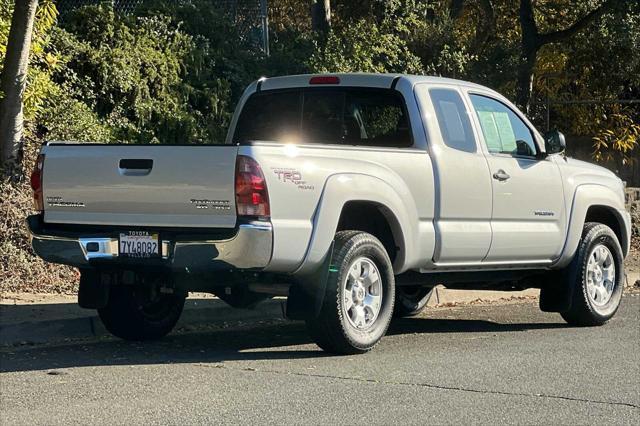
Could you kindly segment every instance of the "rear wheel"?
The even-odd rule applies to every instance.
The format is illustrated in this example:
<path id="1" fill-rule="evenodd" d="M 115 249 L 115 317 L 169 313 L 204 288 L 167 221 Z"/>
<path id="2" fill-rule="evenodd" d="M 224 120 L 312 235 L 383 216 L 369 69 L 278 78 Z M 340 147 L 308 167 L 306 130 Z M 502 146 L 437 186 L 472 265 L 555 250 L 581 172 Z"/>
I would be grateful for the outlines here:
<path id="1" fill-rule="evenodd" d="M 608 321 L 616 312 L 620 304 L 622 296 L 624 275 L 622 250 L 615 234 L 608 226 L 597 223 L 587 223 L 584 228 L 582 237 L 575 257 L 570 265 L 566 275 L 569 285 L 573 285 L 572 303 L 569 309 L 561 312 L 562 317 L 570 324 L 580 326 L 590 326 L 601 325 Z"/>
<path id="2" fill-rule="evenodd" d="M 136 341 L 145 340 L 152 340 L 161 338 L 168 334 L 176 324 L 182 312 L 186 297 L 184 293 L 163 294 L 148 288 L 128 286 L 115 286 L 110 290 L 109 301 L 105 307 L 97 310 L 106 329 L 114 335 L 123 339 Z"/>
<path id="3" fill-rule="evenodd" d="M 326 351 L 341 354 L 354 354 L 367 352 L 373 348 L 386 333 L 392 315 L 395 293 L 394 277 L 389 256 L 378 239 L 367 233 L 356 231 L 341 231 L 336 234 L 335 242 L 323 306 L 318 317 L 307 321 L 307 328 L 317 344 Z"/>
<path id="4" fill-rule="evenodd" d="M 396 296 L 394 312 L 394 317 L 400 318 L 403 317 L 408 317 L 417 315 L 425 309 L 433 291 L 433 288 L 429 287 L 415 286 L 398 286 L 396 289 Z"/>

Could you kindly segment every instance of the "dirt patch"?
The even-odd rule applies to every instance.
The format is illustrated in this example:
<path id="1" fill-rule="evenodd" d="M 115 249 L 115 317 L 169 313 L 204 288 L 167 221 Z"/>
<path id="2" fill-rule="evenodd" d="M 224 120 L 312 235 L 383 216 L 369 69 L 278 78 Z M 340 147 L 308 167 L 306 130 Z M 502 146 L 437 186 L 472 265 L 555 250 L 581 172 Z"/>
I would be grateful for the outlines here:
<path id="1" fill-rule="evenodd" d="M 508 296 L 498 299 L 486 299 L 480 298 L 473 300 L 469 301 L 453 302 L 447 302 L 435 305 L 434 308 L 445 308 L 461 306 L 475 306 L 498 305 L 506 305 L 515 304 L 530 303 L 537 302 L 538 296 Z"/>

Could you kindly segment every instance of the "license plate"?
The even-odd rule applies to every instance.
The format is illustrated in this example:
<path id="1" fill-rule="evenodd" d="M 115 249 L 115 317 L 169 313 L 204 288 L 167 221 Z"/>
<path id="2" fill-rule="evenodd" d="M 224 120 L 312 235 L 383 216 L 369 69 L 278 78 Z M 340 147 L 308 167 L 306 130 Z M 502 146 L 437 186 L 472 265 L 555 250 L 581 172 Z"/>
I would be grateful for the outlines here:
<path id="1" fill-rule="evenodd" d="M 159 257 L 159 234 L 145 231 L 130 231 L 126 233 L 120 233 L 119 244 L 119 252 L 120 256 L 143 258 Z"/>

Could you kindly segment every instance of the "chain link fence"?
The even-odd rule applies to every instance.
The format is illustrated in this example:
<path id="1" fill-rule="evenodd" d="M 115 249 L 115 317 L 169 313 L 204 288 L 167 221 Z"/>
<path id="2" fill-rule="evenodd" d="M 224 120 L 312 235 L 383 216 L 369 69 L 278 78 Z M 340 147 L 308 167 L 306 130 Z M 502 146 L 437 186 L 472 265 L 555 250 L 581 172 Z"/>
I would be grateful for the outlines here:
<path id="1" fill-rule="evenodd" d="M 80 7 L 89 5 L 106 4 L 112 5 L 115 10 L 120 12 L 129 13 L 133 12 L 137 6 L 143 2 L 143 0 L 113 0 L 109 1 L 99 0 L 58 0 L 57 3 L 58 10 L 63 13 Z"/>
<path id="2" fill-rule="evenodd" d="M 211 7 L 219 10 L 234 23 L 241 37 L 261 50 L 267 55 L 269 54 L 269 42 L 267 8 L 267 0 L 209 0 Z M 130 14 L 134 13 L 136 9 L 143 4 L 146 0 L 57 0 L 57 6 L 60 13 L 64 14 L 77 8 L 88 5 L 107 4 L 112 6 L 118 13 Z M 176 3 L 188 3 L 188 0 L 172 0 Z"/>

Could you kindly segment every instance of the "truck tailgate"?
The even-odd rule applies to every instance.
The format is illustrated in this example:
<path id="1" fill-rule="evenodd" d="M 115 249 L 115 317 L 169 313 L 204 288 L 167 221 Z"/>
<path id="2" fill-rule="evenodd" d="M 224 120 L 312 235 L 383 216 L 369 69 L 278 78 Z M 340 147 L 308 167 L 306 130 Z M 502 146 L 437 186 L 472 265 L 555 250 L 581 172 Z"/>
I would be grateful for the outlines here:
<path id="1" fill-rule="evenodd" d="M 235 226 L 236 217 L 234 181 L 237 146 L 201 146 L 50 144 L 43 148 L 45 158 L 43 171 L 44 221 L 50 223 L 111 225 L 131 226 L 204 227 L 230 228 Z"/>

